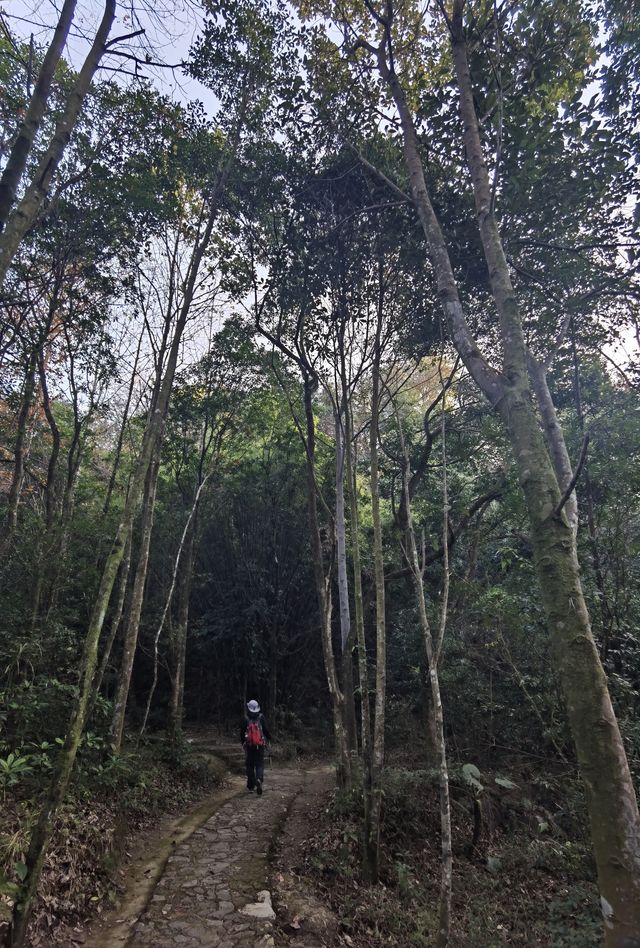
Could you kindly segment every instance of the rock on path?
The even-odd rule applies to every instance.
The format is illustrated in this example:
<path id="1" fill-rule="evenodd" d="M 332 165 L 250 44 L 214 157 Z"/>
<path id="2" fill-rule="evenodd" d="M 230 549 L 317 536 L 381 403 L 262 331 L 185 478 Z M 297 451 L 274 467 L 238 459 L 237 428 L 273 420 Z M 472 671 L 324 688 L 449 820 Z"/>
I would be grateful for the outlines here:
<path id="1" fill-rule="evenodd" d="M 292 801 L 303 786 L 304 773 L 294 770 L 268 771 L 262 797 L 246 791 L 233 797 L 173 852 L 147 907 L 136 923 L 127 944 L 133 948 L 162 948 L 166 946 L 191 948 L 274 948 L 273 925 L 274 914 L 268 889 L 268 852 Z"/>

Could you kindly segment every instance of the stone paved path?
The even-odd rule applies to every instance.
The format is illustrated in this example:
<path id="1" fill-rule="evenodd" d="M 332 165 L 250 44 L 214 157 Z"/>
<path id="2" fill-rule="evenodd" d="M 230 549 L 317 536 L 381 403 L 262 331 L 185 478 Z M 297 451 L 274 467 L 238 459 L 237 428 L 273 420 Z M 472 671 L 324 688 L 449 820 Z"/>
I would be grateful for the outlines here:
<path id="1" fill-rule="evenodd" d="M 193 948 L 273 948 L 273 913 L 270 894 L 266 887 L 268 876 L 267 856 L 271 843 L 283 822 L 288 808 L 303 785 L 305 775 L 298 770 L 267 771 L 263 796 L 243 791 L 227 802 L 202 826 L 174 851 L 147 907 L 138 920 L 127 943 L 130 948 L 163 948 L 168 945 Z"/>

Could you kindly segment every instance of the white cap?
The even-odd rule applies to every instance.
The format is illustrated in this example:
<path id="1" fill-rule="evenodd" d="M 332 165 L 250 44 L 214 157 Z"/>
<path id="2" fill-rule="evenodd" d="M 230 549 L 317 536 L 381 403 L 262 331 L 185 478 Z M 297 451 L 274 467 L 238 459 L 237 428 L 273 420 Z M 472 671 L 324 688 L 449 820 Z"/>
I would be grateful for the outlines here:
<path id="1" fill-rule="evenodd" d="M 260 711 L 259 703 L 255 700 L 250 700 L 247 705 L 248 711 L 252 713 L 256 713 Z"/>

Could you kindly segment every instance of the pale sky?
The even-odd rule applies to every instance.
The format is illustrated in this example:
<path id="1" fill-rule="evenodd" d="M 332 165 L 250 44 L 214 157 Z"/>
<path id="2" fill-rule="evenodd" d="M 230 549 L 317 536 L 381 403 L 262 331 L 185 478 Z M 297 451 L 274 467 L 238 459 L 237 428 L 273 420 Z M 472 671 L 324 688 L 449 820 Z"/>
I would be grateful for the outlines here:
<path id="1" fill-rule="evenodd" d="M 203 18 L 200 4 L 191 0 L 119 0 L 116 20 L 110 34 L 111 40 L 143 27 L 146 35 L 117 44 L 116 49 L 135 53 L 143 58 L 147 52 L 157 61 L 168 64 L 176 64 L 187 58 L 191 44 L 197 35 Z M 13 36 L 28 42 L 31 34 L 40 46 L 48 46 L 63 0 L 0 0 L 0 17 Z M 150 79 L 159 90 L 184 104 L 192 100 L 200 100 L 210 113 L 215 112 L 216 99 L 210 90 L 188 77 L 179 69 L 146 67 L 139 72 Z M 79 0 L 64 56 L 77 68 L 84 58 L 103 10 L 100 0 Z M 105 55 L 99 75 L 114 76 L 113 69 L 133 70 L 134 64 L 115 55 Z M 123 83 L 135 82 L 134 78 L 125 74 L 121 77 Z"/>

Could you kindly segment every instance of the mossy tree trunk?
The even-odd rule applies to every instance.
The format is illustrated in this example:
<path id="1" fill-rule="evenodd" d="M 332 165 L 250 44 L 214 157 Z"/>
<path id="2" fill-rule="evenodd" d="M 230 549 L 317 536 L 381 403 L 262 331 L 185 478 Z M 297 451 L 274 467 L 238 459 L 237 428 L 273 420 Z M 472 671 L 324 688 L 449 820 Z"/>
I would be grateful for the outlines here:
<path id="1" fill-rule="evenodd" d="M 510 437 L 529 516 L 535 562 L 555 660 L 563 685 L 576 752 L 587 795 L 607 946 L 617 948 L 629 938 L 640 940 L 640 816 L 625 751 L 592 632 L 580 578 L 574 521 L 560 506 L 563 492 L 541 433 L 530 390 L 521 320 L 495 215 L 488 172 L 480 140 L 463 21 L 465 0 L 455 0 L 453 8 L 452 47 L 464 132 L 465 149 L 473 187 L 479 229 L 497 311 L 503 347 L 504 398 L 497 405 Z"/>
<path id="2" fill-rule="evenodd" d="M 105 673 L 108 666 L 114 644 L 121 624 L 126 597 L 131 561 L 131 534 L 129 534 L 124 555 L 120 565 L 118 576 L 117 596 L 110 621 L 109 630 L 102 648 L 102 654 L 95 675 L 87 717 L 87 722 L 91 716 L 101 689 Z"/>
<path id="3" fill-rule="evenodd" d="M 429 196 L 414 123 L 393 60 L 392 16 L 385 17 L 383 42 L 373 49 L 381 78 L 385 81 L 396 105 L 401 121 L 404 154 L 414 201 L 428 244 L 439 296 L 448 321 L 451 338 L 473 379 L 500 415 L 507 430 L 527 508 L 536 569 L 555 660 L 562 683 L 579 764 L 586 792 L 605 930 L 605 943 L 610 948 L 640 944 L 640 817 L 626 755 L 592 633 L 581 584 L 574 531 L 561 504 L 563 495 L 536 415 L 527 369 L 527 355 L 520 315 L 494 212 L 492 190 L 481 144 L 469 70 L 463 22 L 464 0 L 454 0 L 450 28 L 465 147 L 475 200 L 479 231 L 489 272 L 503 350 L 501 370 L 494 369 L 482 355 L 466 321 L 445 240 Z"/>

